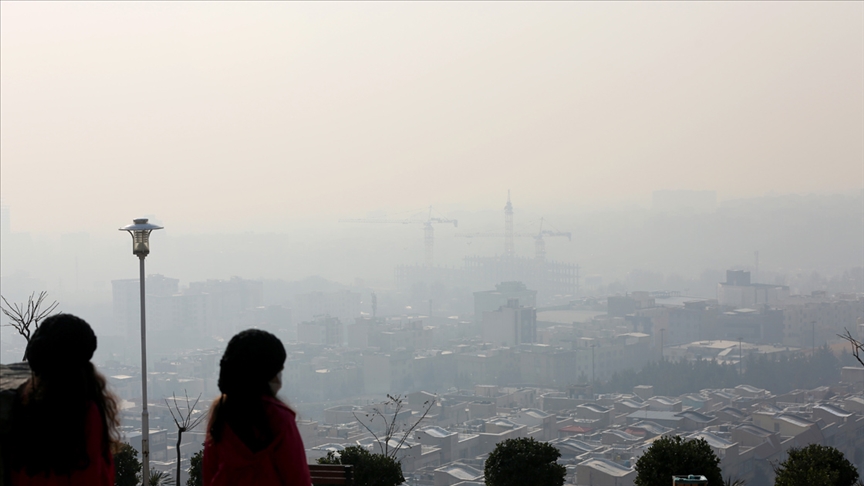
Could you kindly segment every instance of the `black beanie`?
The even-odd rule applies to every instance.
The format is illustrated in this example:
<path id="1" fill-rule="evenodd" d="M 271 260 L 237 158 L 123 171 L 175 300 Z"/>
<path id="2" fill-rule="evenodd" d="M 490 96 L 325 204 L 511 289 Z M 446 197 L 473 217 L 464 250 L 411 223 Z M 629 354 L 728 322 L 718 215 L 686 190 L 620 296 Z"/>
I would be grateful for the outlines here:
<path id="1" fill-rule="evenodd" d="M 97 338 L 90 325 L 82 319 L 74 315 L 61 313 L 45 318 L 31 337 L 25 350 L 25 358 L 29 363 L 31 370 L 37 375 L 54 372 L 79 369 L 83 365 L 90 361 L 97 346 Z"/>
<path id="2" fill-rule="evenodd" d="M 249 329 L 239 333 L 231 339 L 220 362 L 220 371 L 218 385 L 221 392 L 225 394 L 249 392 L 253 393 L 261 389 L 266 388 L 266 384 L 282 370 L 287 355 L 282 342 L 274 335 L 266 331 L 255 329 Z"/>

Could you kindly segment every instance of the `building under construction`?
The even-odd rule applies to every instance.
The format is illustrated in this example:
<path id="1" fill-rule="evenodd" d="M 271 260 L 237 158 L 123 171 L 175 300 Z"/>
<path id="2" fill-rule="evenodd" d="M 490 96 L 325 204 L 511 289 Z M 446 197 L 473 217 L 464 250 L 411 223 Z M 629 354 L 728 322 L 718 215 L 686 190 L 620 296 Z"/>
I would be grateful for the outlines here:
<path id="1" fill-rule="evenodd" d="M 532 289 L 536 289 L 543 299 L 557 299 L 577 296 L 579 291 L 579 265 L 546 260 L 544 237 L 564 237 L 571 238 L 571 234 L 566 232 L 544 230 L 542 218 L 540 229 L 537 233 L 515 233 L 513 226 L 513 208 L 508 192 L 508 199 L 505 208 L 505 233 L 479 233 L 456 235 L 463 237 L 504 237 L 504 255 L 491 257 L 471 256 L 465 258 L 463 267 L 440 267 L 428 265 L 400 265 L 396 267 L 396 277 L 397 289 L 408 292 L 415 285 L 422 282 L 430 283 L 435 282 L 471 288 L 489 288 L 501 282 L 510 281 L 521 281 Z M 516 237 L 533 237 L 535 242 L 535 258 L 515 256 L 514 241 Z"/>

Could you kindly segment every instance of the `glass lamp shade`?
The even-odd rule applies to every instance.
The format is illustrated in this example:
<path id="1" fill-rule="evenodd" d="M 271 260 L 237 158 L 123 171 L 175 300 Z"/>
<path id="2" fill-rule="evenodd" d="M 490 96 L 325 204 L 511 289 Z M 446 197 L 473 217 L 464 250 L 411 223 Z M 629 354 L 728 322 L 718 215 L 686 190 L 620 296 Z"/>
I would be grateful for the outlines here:
<path id="1" fill-rule="evenodd" d="M 146 257 L 149 253 L 149 236 L 152 231 L 158 229 L 162 229 L 163 227 L 157 225 L 149 224 L 147 218 L 140 218 L 138 219 L 134 219 L 134 224 L 125 226 L 119 229 L 124 231 L 128 231 L 132 237 L 133 241 L 133 254 L 140 257 Z"/>
<path id="2" fill-rule="evenodd" d="M 130 232 L 132 236 L 133 240 L 133 254 L 140 256 L 145 256 L 149 254 L 149 235 L 152 230 L 136 230 Z"/>

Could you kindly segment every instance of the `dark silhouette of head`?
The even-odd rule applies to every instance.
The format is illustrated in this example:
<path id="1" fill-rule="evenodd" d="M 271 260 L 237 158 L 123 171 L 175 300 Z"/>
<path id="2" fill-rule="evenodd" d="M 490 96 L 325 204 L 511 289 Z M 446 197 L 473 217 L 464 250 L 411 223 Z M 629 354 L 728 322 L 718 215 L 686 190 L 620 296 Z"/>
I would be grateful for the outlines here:
<path id="1" fill-rule="evenodd" d="M 239 333 L 231 339 L 220 362 L 220 371 L 218 385 L 221 392 L 230 396 L 236 394 L 265 394 L 269 388 L 268 384 L 283 368 L 286 357 L 286 352 L 282 343 L 276 336 L 266 331 L 255 329 L 249 329 Z"/>
<path id="2" fill-rule="evenodd" d="M 117 402 L 107 389 L 105 379 L 96 370 L 90 361 L 97 346 L 97 339 L 90 325 L 81 318 L 68 314 L 56 314 L 45 319 L 31 337 L 26 348 L 25 357 L 31 367 L 32 377 L 19 389 L 12 412 L 13 416 L 11 431 L 4 452 L 8 451 L 10 466 L 17 471 L 23 469 L 30 475 L 44 473 L 67 474 L 74 470 L 86 468 L 96 458 L 88 457 L 86 449 L 86 420 L 88 409 L 94 403 L 101 415 L 103 434 L 103 458 L 111 461 L 110 448 L 116 442 L 117 428 Z"/>
<path id="3" fill-rule="evenodd" d="M 249 329 L 239 333 L 231 339 L 220 362 L 220 369 L 218 385 L 222 395 L 214 407 L 210 419 L 209 431 L 214 440 L 221 441 L 226 425 L 253 451 L 261 450 L 271 442 L 275 435 L 268 424 L 264 398 L 275 396 L 270 383 L 283 368 L 286 357 L 286 351 L 281 341 L 274 335 L 263 330 Z"/>
<path id="4" fill-rule="evenodd" d="M 28 361 L 32 372 L 37 376 L 65 374 L 79 369 L 89 362 L 97 347 L 97 338 L 89 324 L 79 317 L 69 314 L 58 314 L 46 318 L 36 330 L 30 339 L 26 348 L 24 359 Z"/>

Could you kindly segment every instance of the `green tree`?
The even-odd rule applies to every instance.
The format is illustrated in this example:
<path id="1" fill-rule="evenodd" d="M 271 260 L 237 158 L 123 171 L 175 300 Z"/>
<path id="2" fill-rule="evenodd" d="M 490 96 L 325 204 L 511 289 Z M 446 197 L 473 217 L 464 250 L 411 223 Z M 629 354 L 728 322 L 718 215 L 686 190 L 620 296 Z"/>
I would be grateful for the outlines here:
<path id="1" fill-rule="evenodd" d="M 812 444 L 802 448 L 794 448 L 789 450 L 786 460 L 774 467 L 776 475 L 775 486 L 852 486 L 858 481 L 859 475 L 854 465 L 847 460 L 842 452 L 832 447 Z"/>
<path id="2" fill-rule="evenodd" d="M 404 480 L 401 467 L 401 463 L 393 458 L 383 454 L 374 454 L 359 446 L 350 446 L 338 453 L 328 452 L 327 457 L 317 459 L 318 464 L 334 464 L 353 465 L 354 485 L 359 486 L 396 486 L 402 484 Z"/>
<path id="3" fill-rule="evenodd" d="M 720 460 L 704 439 L 685 440 L 679 436 L 665 436 L 656 440 L 637 461 L 635 467 L 637 474 L 635 486 L 665 486 L 671 483 L 672 475 L 683 475 L 696 474 L 705 476 L 710 484 L 720 485 L 724 483 L 719 465 Z"/>
<path id="4" fill-rule="evenodd" d="M 537 486 L 561 486 L 565 483 L 566 468 L 556 462 L 561 455 L 557 448 L 545 442 L 540 442 L 532 437 L 509 439 L 498 443 L 493 451 L 486 460 L 484 471 L 487 486 L 520 486 L 529 484 Z"/>
<path id="5" fill-rule="evenodd" d="M 115 472 L 115 486 L 139 486 L 141 479 L 141 474 L 142 466 L 137 457 L 139 452 L 127 443 L 122 443 L 119 447 L 118 451 L 114 454 Z"/>
<path id="6" fill-rule="evenodd" d="M 186 486 L 203 486 L 202 472 L 203 456 L 203 450 L 200 450 L 191 457 L 190 460 L 189 476 L 186 483 Z"/>

